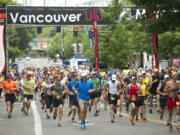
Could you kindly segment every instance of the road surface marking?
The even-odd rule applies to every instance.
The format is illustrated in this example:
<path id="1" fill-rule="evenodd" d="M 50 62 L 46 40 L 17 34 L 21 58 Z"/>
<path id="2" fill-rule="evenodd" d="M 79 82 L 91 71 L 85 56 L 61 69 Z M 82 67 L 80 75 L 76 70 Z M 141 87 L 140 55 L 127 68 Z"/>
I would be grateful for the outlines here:
<path id="1" fill-rule="evenodd" d="M 147 120 L 154 123 L 158 123 L 166 125 L 167 123 L 168 122 L 160 120 L 156 120 L 149 118 L 147 118 Z M 125 113 L 122 113 L 122 115 L 126 117 L 130 117 L 130 115 Z M 177 123 L 172 122 L 173 127 L 174 126 L 177 126 Z"/>
<path id="2" fill-rule="evenodd" d="M 33 111 L 34 117 L 34 121 L 35 135 L 43 135 L 42 131 L 42 127 L 40 115 L 37 109 L 37 107 L 34 101 L 32 101 L 31 106 L 31 107 Z"/>

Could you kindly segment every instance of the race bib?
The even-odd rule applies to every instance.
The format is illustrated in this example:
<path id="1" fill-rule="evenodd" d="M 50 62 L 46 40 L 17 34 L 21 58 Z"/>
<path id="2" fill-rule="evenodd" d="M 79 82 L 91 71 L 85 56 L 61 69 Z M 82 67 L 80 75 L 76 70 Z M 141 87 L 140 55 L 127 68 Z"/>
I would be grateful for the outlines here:
<path id="1" fill-rule="evenodd" d="M 132 95 L 132 99 L 133 101 L 136 100 L 136 95 Z"/>
<path id="2" fill-rule="evenodd" d="M 60 98 L 59 94 L 58 96 L 56 96 L 57 99 L 61 99 Z"/>
<path id="3" fill-rule="evenodd" d="M 115 100 L 115 97 L 111 96 L 111 100 Z"/>
<path id="4" fill-rule="evenodd" d="M 50 95 L 51 93 L 50 89 L 49 91 L 48 89 L 47 94 Z"/>
<path id="5" fill-rule="evenodd" d="M 7 88 L 7 93 L 11 93 L 11 89 L 9 88 Z"/>
<path id="6" fill-rule="evenodd" d="M 0 83 L 0 86 L 2 86 L 2 83 Z"/>

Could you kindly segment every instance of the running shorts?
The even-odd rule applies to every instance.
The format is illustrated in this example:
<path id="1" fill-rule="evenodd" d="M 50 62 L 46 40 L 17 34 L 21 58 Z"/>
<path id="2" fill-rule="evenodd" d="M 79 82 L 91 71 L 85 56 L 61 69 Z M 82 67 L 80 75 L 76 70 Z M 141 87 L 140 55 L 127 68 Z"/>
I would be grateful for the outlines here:
<path id="1" fill-rule="evenodd" d="M 9 102 L 14 103 L 16 99 L 15 94 L 6 94 L 5 97 L 5 101 L 7 102 L 11 101 Z"/>
<path id="2" fill-rule="evenodd" d="M 23 98 L 27 98 L 27 100 L 32 100 L 33 99 L 33 95 L 29 95 L 25 94 L 24 93 Z"/>
<path id="3" fill-rule="evenodd" d="M 178 106 L 179 108 L 179 101 L 178 97 L 172 98 L 173 97 L 168 97 L 167 102 L 167 110 L 172 111 L 173 111 L 173 108 L 176 108 Z"/>
<path id="4" fill-rule="evenodd" d="M 118 96 L 115 94 L 110 94 L 109 92 L 108 97 L 108 103 L 109 105 L 114 104 L 112 105 L 117 105 Z"/>

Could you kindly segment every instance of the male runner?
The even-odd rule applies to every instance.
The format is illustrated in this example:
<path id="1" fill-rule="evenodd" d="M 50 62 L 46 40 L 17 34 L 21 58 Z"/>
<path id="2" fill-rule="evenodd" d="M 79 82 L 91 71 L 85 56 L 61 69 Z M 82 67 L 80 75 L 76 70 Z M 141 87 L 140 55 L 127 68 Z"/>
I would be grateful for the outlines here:
<path id="1" fill-rule="evenodd" d="M 5 99 L 7 106 L 8 118 L 11 118 L 12 116 L 12 112 L 14 107 L 15 97 L 15 91 L 18 87 L 16 83 L 12 80 L 12 75 L 10 74 L 8 74 L 7 79 L 3 84 L 3 87 L 5 91 Z"/>
<path id="2" fill-rule="evenodd" d="M 98 116 L 98 112 L 97 109 L 98 103 L 100 99 L 101 94 L 100 85 L 100 81 L 97 77 L 97 73 L 96 72 L 92 72 L 93 77 L 91 77 L 93 78 L 89 81 L 92 82 L 95 88 L 95 92 L 90 94 L 90 98 L 91 96 L 90 101 L 89 110 L 91 110 L 91 106 L 93 105 L 94 102 L 94 116 Z"/>
<path id="3" fill-rule="evenodd" d="M 116 122 L 114 121 L 115 115 L 114 113 L 116 109 L 117 105 L 118 96 L 120 95 L 120 85 L 116 79 L 116 75 L 113 74 L 112 77 L 111 81 L 107 81 L 109 82 L 107 83 L 105 88 L 107 92 L 108 89 L 108 96 L 109 110 L 111 119 L 111 123 L 112 123 Z"/>
<path id="4" fill-rule="evenodd" d="M 34 92 L 36 85 L 34 80 L 31 79 L 32 75 L 28 73 L 27 75 L 26 73 L 26 79 L 24 80 L 23 87 L 24 88 L 23 91 L 23 99 L 24 97 L 23 102 L 23 106 L 22 111 L 24 111 L 25 115 L 28 115 L 31 104 L 33 97 Z"/>
<path id="5" fill-rule="evenodd" d="M 134 118 L 137 113 L 139 106 L 139 102 L 138 93 L 142 94 L 141 90 L 137 83 L 136 82 L 137 80 L 135 76 L 133 76 L 131 82 L 130 86 L 129 84 L 127 90 L 126 89 L 126 93 L 128 96 L 131 108 L 131 113 L 130 120 L 132 124 L 133 126 L 134 124 Z"/>
<path id="6" fill-rule="evenodd" d="M 176 81 L 178 77 L 176 72 L 173 72 L 172 75 L 172 79 L 169 81 L 168 81 L 164 91 L 168 93 L 167 108 L 168 112 L 169 110 L 168 122 L 167 120 L 167 125 L 169 125 L 169 128 L 171 132 L 173 130 L 171 120 L 172 122 L 173 110 L 174 106 L 176 109 L 177 105 L 177 104 L 179 100 L 177 96 L 178 94 L 178 85 Z"/>
<path id="7" fill-rule="evenodd" d="M 81 129 L 85 129 L 86 128 L 85 121 L 87 113 L 87 109 L 89 104 L 90 95 L 89 94 L 95 91 L 94 88 L 93 84 L 87 80 L 87 74 L 83 73 L 81 75 L 81 81 L 77 82 L 75 85 L 75 89 L 77 89 L 77 91 L 76 91 L 78 94 L 78 98 L 80 109 L 80 116 L 81 122 L 80 127 Z"/>
<path id="8" fill-rule="evenodd" d="M 153 74 L 152 79 L 150 91 L 149 106 L 150 110 L 149 108 L 149 113 L 152 114 L 152 103 L 154 95 L 156 95 L 157 103 L 157 112 L 160 112 L 160 107 L 159 98 L 159 94 L 156 93 L 157 89 L 158 86 L 160 82 L 160 78 L 158 69 L 154 69 L 154 76 Z"/>
<path id="9" fill-rule="evenodd" d="M 55 83 L 56 84 L 52 86 L 52 93 L 54 97 L 54 104 L 53 102 L 54 106 L 54 117 L 53 115 L 54 120 L 55 120 L 57 116 L 57 112 L 59 111 L 58 120 L 58 127 L 61 127 L 62 118 L 63 114 L 63 109 L 65 97 L 64 94 L 65 96 L 64 86 L 60 84 L 60 78 L 56 78 Z"/>
<path id="10" fill-rule="evenodd" d="M 78 81 L 77 74 L 75 73 L 73 73 L 73 77 L 72 81 L 69 82 L 68 85 L 67 93 L 69 94 L 69 98 L 72 112 L 73 112 L 72 122 L 76 122 L 75 118 L 77 110 L 78 110 L 78 101 L 76 92 L 73 90 L 73 88 Z"/>
<path id="11" fill-rule="evenodd" d="M 159 85 L 157 89 L 157 93 L 160 94 L 160 103 L 161 111 L 160 120 L 162 120 L 164 115 L 164 112 L 166 107 L 168 96 L 168 94 L 164 92 L 164 88 L 165 88 L 167 83 L 169 80 L 169 75 L 166 74 L 164 77 L 164 79 Z"/>

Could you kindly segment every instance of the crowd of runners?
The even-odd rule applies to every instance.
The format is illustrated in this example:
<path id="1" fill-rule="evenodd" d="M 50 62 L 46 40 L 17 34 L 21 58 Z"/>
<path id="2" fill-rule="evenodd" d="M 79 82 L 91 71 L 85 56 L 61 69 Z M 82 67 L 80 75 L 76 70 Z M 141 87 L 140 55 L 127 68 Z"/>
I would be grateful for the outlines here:
<path id="1" fill-rule="evenodd" d="M 149 70 L 137 69 L 128 69 L 122 70 L 116 69 L 104 71 L 106 70 L 90 69 L 86 67 L 77 69 L 50 67 L 45 68 L 29 68 L 25 69 L 20 73 L 14 70 L 10 70 L 6 79 L 0 73 L 0 97 L 2 101 L 4 95 L 7 107 L 7 115 L 10 120 L 13 114 L 14 102 L 22 102 L 22 107 L 21 111 L 28 116 L 30 109 L 32 100 L 39 101 L 42 106 L 48 119 L 52 118 L 57 121 L 58 128 L 62 126 L 63 110 L 65 102 L 69 102 L 69 110 L 67 117 L 72 116 L 72 122 L 79 122 L 81 130 L 82 129 L 86 128 L 86 120 L 87 112 L 93 113 L 96 118 L 99 114 L 100 109 L 109 110 L 109 118 L 111 123 L 115 123 L 115 115 L 123 116 L 123 110 L 130 114 L 130 122 L 133 126 L 138 119 L 147 120 L 146 114 L 148 108 L 151 115 L 153 112 L 153 100 L 156 99 L 156 109 L 160 116 L 160 120 L 166 119 L 168 128 L 172 131 L 172 118 L 176 119 L 177 129 L 180 132 L 180 69 L 174 68 L 159 71 L 158 69 Z M 175 117 L 173 117 L 173 113 L 175 113 Z"/>

